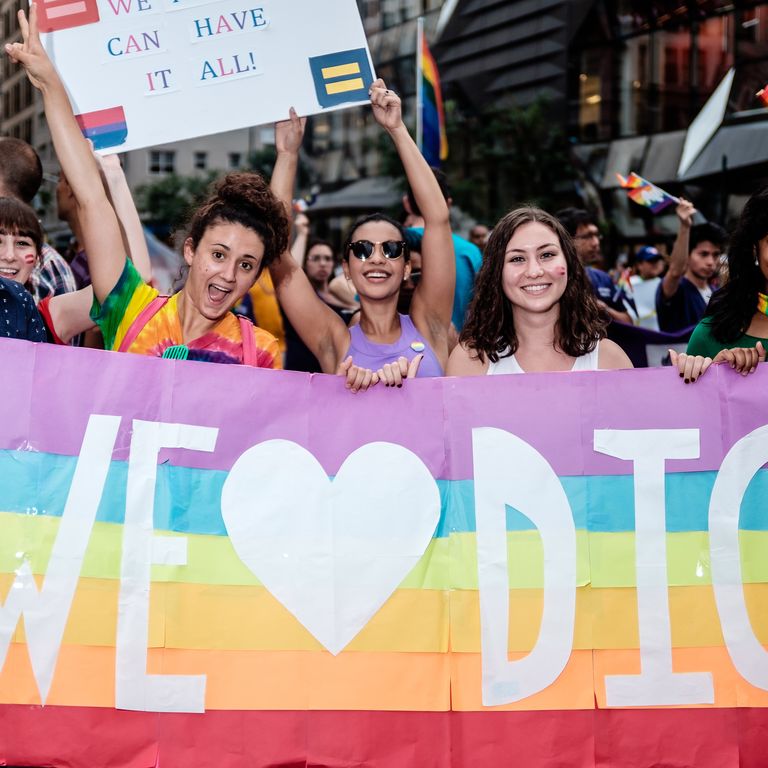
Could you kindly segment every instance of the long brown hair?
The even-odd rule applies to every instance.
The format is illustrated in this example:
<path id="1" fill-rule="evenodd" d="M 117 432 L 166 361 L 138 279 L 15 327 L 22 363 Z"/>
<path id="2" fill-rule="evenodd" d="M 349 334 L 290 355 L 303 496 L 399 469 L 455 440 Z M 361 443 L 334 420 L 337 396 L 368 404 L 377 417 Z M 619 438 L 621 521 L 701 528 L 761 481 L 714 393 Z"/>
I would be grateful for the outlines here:
<path id="1" fill-rule="evenodd" d="M 486 357 L 492 362 L 497 362 L 501 356 L 508 356 L 517 352 L 518 342 L 515 329 L 513 307 L 503 291 L 502 276 L 507 245 L 517 229 L 526 223 L 539 222 L 556 234 L 567 264 L 567 281 L 565 290 L 559 302 L 559 315 L 555 331 L 556 344 L 569 356 L 578 357 L 592 351 L 605 332 L 606 323 L 602 316 L 584 268 L 578 258 L 572 239 L 557 219 L 543 210 L 532 206 L 523 206 L 508 213 L 496 224 L 487 242 L 482 264 L 475 282 L 474 297 L 469 307 L 467 320 L 460 335 L 460 342 L 474 351 L 482 362 Z"/>

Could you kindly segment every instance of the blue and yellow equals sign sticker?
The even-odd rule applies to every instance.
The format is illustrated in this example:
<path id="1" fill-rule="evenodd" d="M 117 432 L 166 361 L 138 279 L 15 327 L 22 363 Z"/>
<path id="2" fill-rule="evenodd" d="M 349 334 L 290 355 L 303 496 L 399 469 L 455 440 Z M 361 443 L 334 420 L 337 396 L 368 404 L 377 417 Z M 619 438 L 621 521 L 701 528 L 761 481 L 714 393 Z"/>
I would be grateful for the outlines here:
<path id="1" fill-rule="evenodd" d="M 361 48 L 314 57 L 310 57 L 309 61 L 318 100 L 322 107 L 331 107 L 350 102 L 359 101 L 368 98 L 368 90 L 373 81 L 366 48 Z"/>

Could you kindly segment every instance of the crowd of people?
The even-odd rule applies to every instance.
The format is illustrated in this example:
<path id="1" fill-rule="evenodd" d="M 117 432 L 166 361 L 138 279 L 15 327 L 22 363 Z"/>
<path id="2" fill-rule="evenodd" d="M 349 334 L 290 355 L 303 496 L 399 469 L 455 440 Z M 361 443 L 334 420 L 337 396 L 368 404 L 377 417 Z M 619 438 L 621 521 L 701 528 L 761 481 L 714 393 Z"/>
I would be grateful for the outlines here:
<path id="1" fill-rule="evenodd" d="M 97 343 L 110 350 L 171 358 L 339 374 L 353 393 L 378 385 L 400 387 L 408 378 L 631 368 L 630 356 L 607 335 L 611 324 L 637 325 L 652 331 L 690 335 L 687 352 L 670 351 L 670 361 L 687 384 L 697 380 L 712 363 L 722 362 L 747 375 L 764 359 L 768 328 L 768 188 L 751 196 L 731 237 L 715 223 L 694 223 L 695 205 L 682 198 L 677 206 L 678 232 L 667 259 L 653 242 L 636 249 L 627 270 L 607 271 L 598 223 L 588 211 L 569 207 L 552 214 L 532 206 L 517 206 L 492 227 L 477 223 L 464 239 L 450 229 L 451 194 L 444 175 L 428 166 L 403 123 L 400 98 L 379 79 L 369 89 L 373 117 L 393 143 L 408 184 L 402 221 L 381 213 L 367 214 L 353 224 L 338 255 L 330 242 L 313 237 L 311 215 L 293 211 L 293 191 L 305 121 L 293 112 L 275 127 L 276 161 L 269 184 L 256 173 L 236 172 L 222 177 L 190 218 L 182 246 L 186 277 L 178 293 L 164 297 L 153 287 L 151 265 L 135 205 L 116 156 L 100 158 L 81 135 L 64 86 L 39 40 L 35 4 L 18 14 L 23 41 L 5 47 L 9 58 L 23 67 L 32 85 L 40 90 L 61 172 L 57 196 L 60 214 L 70 226 L 78 244 L 69 262 L 48 245 L 31 203 L 42 181 L 41 162 L 31 147 L 18 139 L 0 138 L 0 293 L 4 315 L 0 335 L 59 344 Z M 274 305 L 268 331 L 256 306 L 259 297 Z"/>

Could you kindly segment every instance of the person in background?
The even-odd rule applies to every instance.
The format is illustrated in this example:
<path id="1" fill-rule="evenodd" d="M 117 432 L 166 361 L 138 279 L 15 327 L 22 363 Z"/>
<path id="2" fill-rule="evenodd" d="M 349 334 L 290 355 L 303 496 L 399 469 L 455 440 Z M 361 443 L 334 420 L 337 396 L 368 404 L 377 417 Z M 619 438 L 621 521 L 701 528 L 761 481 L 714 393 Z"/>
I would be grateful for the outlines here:
<path id="1" fill-rule="evenodd" d="M 338 300 L 336 296 L 329 291 L 329 283 L 338 262 L 332 246 L 329 242 L 318 238 L 307 238 L 308 233 L 302 228 L 297 227 L 298 234 L 291 249 L 292 256 L 301 264 L 317 296 L 347 324 L 359 309 L 357 302 L 344 303 Z M 285 317 L 287 347 L 284 367 L 288 370 L 293 370 L 322 373 L 320 364 L 303 342 Z M 297 248 L 303 248 L 303 252 L 297 252 Z M 301 216 L 305 214 L 298 214 L 297 221 Z"/>
<path id="2" fill-rule="evenodd" d="M 723 362 L 745 375 L 754 371 L 758 363 L 765 361 L 765 351 L 768 346 L 768 187 L 763 187 L 748 200 L 731 237 L 727 256 L 729 280 L 712 297 L 703 318 L 696 327 L 689 341 L 686 356 L 681 356 L 681 364 L 689 366 L 687 371 L 680 370 L 689 379 L 704 372 L 711 362 Z"/>
<path id="3" fill-rule="evenodd" d="M 469 236 L 469 241 L 483 252 L 484 252 L 490 232 L 489 228 L 483 224 L 476 224 L 470 229 Z"/>
<path id="4" fill-rule="evenodd" d="M 657 248 L 649 244 L 638 249 L 634 256 L 625 294 L 632 299 L 631 306 L 628 302 L 626 307 L 637 325 L 657 332 L 659 328 L 656 310 L 656 294 L 665 266 L 664 258 Z"/>
<path id="5" fill-rule="evenodd" d="M 671 253 L 669 267 L 656 292 L 656 307 L 660 331 L 672 333 L 684 330 L 697 324 L 703 317 L 712 294 L 712 282 L 716 275 L 721 254 L 727 239 L 727 233 L 719 226 L 710 222 L 692 226 L 695 209 L 691 202 L 681 198 L 676 210 L 679 221 L 678 234 Z"/>
<path id="6" fill-rule="evenodd" d="M 573 240 L 577 255 L 585 270 L 601 309 L 613 320 L 631 325 L 632 320 L 625 307 L 628 302 L 631 306 L 631 299 L 627 297 L 622 288 L 614 284 L 610 276 L 596 265 L 602 266 L 604 262 L 601 247 L 602 236 L 592 216 L 586 210 L 574 208 L 565 208 L 554 214 Z"/>
<path id="7" fill-rule="evenodd" d="M 473 294 L 475 278 L 482 264 L 482 253 L 479 247 L 454 233 L 452 239 L 455 262 L 455 288 L 452 315 L 452 324 L 456 331 L 460 332 L 463 326 L 467 310 Z M 407 238 L 412 251 L 421 252 L 421 239 L 424 229 L 424 218 L 410 186 L 402 200 L 406 213 Z M 452 199 L 446 175 L 438 169 L 431 168 L 450 211 Z"/>
<path id="8" fill-rule="evenodd" d="M 20 139 L 8 137 L 0 137 L 0 196 L 16 198 L 30 206 L 41 185 L 43 176 L 41 161 L 33 147 Z M 36 303 L 47 297 L 75 291 L 77 287 L 71 268 L 64 258 L 48 244 L 44 242 L 40 260 L 36 264 L 28 280 L 28 287 Z"/>

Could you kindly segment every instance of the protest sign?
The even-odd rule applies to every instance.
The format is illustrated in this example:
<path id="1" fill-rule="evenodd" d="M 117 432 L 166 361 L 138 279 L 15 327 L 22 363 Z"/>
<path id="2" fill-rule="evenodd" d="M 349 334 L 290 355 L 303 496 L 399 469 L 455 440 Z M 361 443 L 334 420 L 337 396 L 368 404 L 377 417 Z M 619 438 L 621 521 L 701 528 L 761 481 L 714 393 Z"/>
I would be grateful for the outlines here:
<path id="1" fill-rule="evenodd" d="M 101 152 L 128 150 L 287 119 L 291 105 L 303 116 L 367 101 L 373 70 L 360 17 L 355 0 L 330 0 L 324 4 L 308 0 L 258 0 L 252 3 L 227 0 L 37 0 L 43 42 L 67 86 L 81 129 Z"/>
<path id="2" fill-rule="evenodd" d="M 3 341 L 4 378 L 15 399 L 0 427 L 0 665 L 0 759 L 10 765 L 192 765 L 210 759 L 227 768 L 285 765 L 420 767 L 499 765 L 644 768 L 650 764 L 720 768 L 761 766 L 768 715 L 768 518 L 765 508 L 768 450 L 767 370 L 746 378 L 718 365 L 691 388 L 672 369 L 423 380 L 352 396 L 340 379 Z"/>

